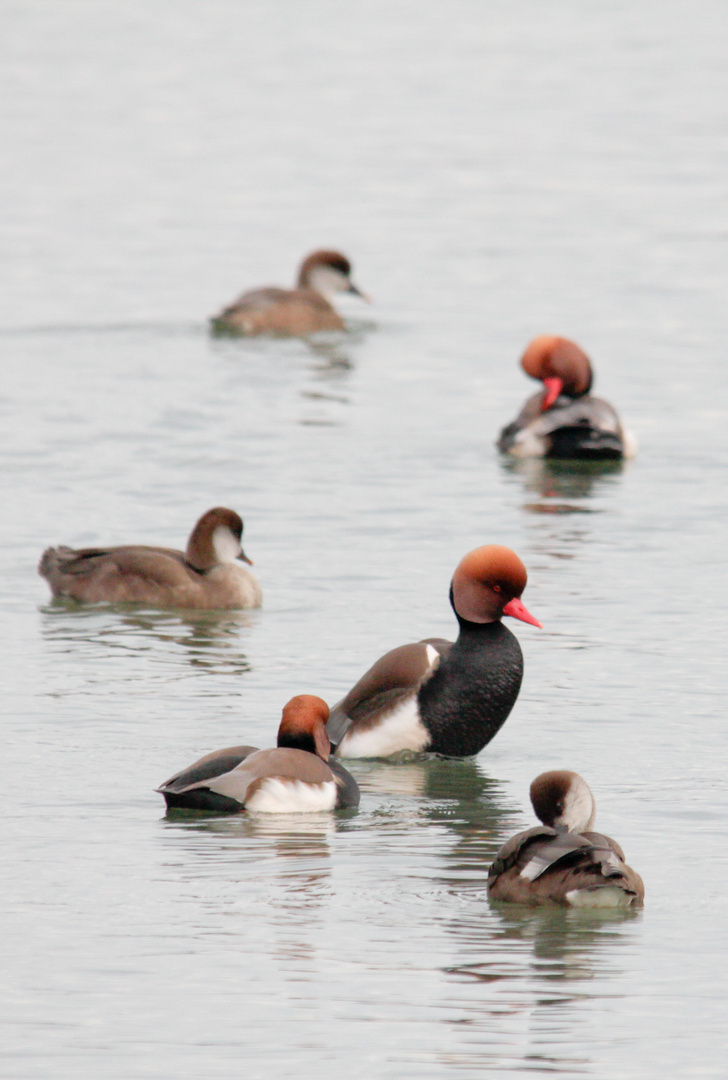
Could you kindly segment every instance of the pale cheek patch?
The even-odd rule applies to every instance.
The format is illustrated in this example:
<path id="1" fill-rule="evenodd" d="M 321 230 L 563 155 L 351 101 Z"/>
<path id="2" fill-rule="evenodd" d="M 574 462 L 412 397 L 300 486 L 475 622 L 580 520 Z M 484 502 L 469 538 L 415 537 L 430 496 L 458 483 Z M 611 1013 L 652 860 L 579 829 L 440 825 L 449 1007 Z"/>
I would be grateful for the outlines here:
<path id="1" fill-rule="evenodd" d="M 593 823 L 594 807 L 594 802 L 591 792 L 585 784 L 581 783 L 571 787 L 566 797 L 564 811 L 557 821 L 572 831 L 581 832 L 590 828 Z"/>
<path id="2" fill-rule="evenodd" d="M 310 278 L 312 288 L 325 296 L 330 296 L 339 292 L 346 291 L 349 287 L 349 281 L 346 276 L 332 267 L 326 266 L 319 266 L 314 271 Z"/>
<path id="3" fill-rule="evenodd" d="M 404 702 L 387 714 L 383 715 L 373 727 L 362 731 L 352 727 L 343 739 L 339 749 L 340 757 L 365 758 L 386 757 L 403 750 L 422 751 L 430 744 L 430 734 L 420 720 L 416 695 L 412 694 Z"/>
<path id="4" fill-rule="evenodd" d="M 216 556 L 219 562 L 232 562 L 236 560 L 240 553 L 241 549 L 240 543 L 228 527 L 223 526 L 219 526 L 214 530 L 212 541 Z"/>
<path id="5" fill-rule="evenodd" d="M 334 809 L 336 803 L 336 785 L 333 780 L 318 784 L 314 784 L 292 779 L 270 777 L 263 781 L 245 805 L 246 810 L 268 813 L 298 813 L 317 812 Z"/>

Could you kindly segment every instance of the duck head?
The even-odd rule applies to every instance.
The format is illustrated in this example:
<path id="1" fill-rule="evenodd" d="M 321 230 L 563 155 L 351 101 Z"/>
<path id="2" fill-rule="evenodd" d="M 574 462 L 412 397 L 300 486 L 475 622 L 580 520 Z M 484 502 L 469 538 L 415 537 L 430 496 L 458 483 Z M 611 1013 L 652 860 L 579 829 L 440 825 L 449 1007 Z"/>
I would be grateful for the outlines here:
<path id="1" fill-rule="evenodd" d="M 278 732 L 277 746 L 304 750 L 317 755 L 325 761 L 329 759 L 331 748 L 325 725 L 329 717 L 329 707 L 323 699 L 313 695 L 298 695 L 290 700 L 284 708 Z"/>
<path id="2" fill-rule="evenodd" d="M 235 511 L 218 506 L 204 513 L 195 526 L 188 540 L 185 555 L 186 560 L 194 569 L 203 573 L 222 563 L 232 562 L 238 559 L 252 565 L 252 561 L 243 552 L 241 541 L 243 529 L 242 519 Z"/>
<path id="3" fill-rule="evenodd" d="M 565 338 L 552 335 L 540 335 L 530 342 L 521 359 L 521 364 L 526 374 L 544 383 L 544 393 L 541 404 L 541 412 L 551 407 L 562 393 L 570 397 L 579 397 L 589 392 L 593 377 L 589 359 L 585 352 L 575 343 Z"/>
<path id="4" fill-rule="evenodd" d="M 322 250 L 311 253 L 302 263 L 299 272 L 298 287 L 310 289 L 328 298 L 340 292 L 352 293 L 367 301 L 370 299 L 355 286 L 351 279 L 352 268 L 349 260 L 339 252 Z"/>
<path id="5" fill-rule="evenodd" d="M 527 581 L 527 571 L 519 557 L 509 548 L 499 545 L 486 545 L 469 552 L 459 563 L 452 580 L 450 600 L 456 615 L 460 618 L 473 623 L 488 623 L 500 620 L 503 615 L 511 616 L 541 628 L 541 623 L 528 612 L 520 598 Z"/>
<path id="6" fill-rule="evenodd" d="M 591 830 L 594 824 L 596 808 L 594 798 L 589 787 L 579 774 L 566 770 L 555 770 L 540 774 L 532 783 L 530 789 L 530 797 L 536 815 L 542 823 L 559 831 L 568 831 L 578 833 Z"/>

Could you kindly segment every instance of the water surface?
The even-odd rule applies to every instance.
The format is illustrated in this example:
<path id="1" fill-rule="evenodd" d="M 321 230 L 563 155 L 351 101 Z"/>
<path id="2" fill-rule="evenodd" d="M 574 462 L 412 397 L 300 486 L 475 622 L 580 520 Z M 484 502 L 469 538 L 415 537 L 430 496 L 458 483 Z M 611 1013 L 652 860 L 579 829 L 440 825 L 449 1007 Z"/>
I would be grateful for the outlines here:
<path id="1" fill-rule="evenodd" d="M 9 166 L 0 177 L 3 516 L 4 890 L 3 1036 L 0 1074 L 10 1080 L 208 1077 L 433 1076 L 723 1077 L 725 1071 L 726 823 L 725 654 L 726 364 L 725 6 L 535 3 L 327 3 L 247 4 L 31 2 L 3 6 L 0 126 Z M 515 625 L 527 661 L 522 695 L 500 735 L 475 761 L 354 762 L 362 793 L 360 812 L 336 817 L 165 818 L 154 786 L 205 751 L 240 742 L 271 745 L 284 702 L 303 691 L 335 701 L 384 649 L 425 636 L 452 636 L 447 584 L 460 556 L 486 541 L 512 545 L 530 570 L 525 600 L 545 629 Z M 261 612 L 203 615 L 53 605 L 34 567 L 45 545 L 135 541 L 182 546 L 198 514 L 217 503 L 238 509 L 265 598 Z M 504 838 L 531 823 L 527 785 L 540 770 L 576 768 L 596 791 L 599 827 L 618 838 L 647 883 L 646 909 L 634 916 L 490 908 L 484 890 L 488 863 Z M 544 331 L 573 336 L 594 358 L 598 392 L 613 402 L 639 441 L 639 457 L 623 467 L 598 470 L 500 462 L 492 443 L 532 389 L 516 362 L 529 337 Z M 300 257 L 323 244 L 343 248 L 374 305 L 346 304 L 351 331 L 310 342 L 212 339 L 205 319 L 247 286 L 292 280 Z"/>

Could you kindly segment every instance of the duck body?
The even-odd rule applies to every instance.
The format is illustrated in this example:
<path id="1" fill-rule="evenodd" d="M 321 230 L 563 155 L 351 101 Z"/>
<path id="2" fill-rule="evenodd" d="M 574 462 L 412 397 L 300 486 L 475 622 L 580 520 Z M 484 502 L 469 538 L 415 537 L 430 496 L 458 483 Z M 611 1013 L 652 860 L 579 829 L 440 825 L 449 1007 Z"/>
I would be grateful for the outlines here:
<path id="1" fill-rule="evenodd" d="M 523 657 L 517 638 L 499 621 L 502 614 L 511 614 L 540 626 L 518 599 L 527 579 L 524 566 L 513 552 L 493 544 L 470 553 L 461 561 L 454 578 L 450 597 L 460 627 L 456 642 L 433 638 L 399 647 L 382 656 L 332 710 L 327 730 L 339 757 L 387 757 L 404 750 L 458 757 L 475 755 L 496 735 L 516 702 L 523 676 Z"/>
<path id="2" fill-rule="evenodd" d="M 516 419 L 502 430 L 497 444 L 498 449 L 515 457 L 539 457 L 563 460 L 620 460 L 630 455 L 626 451 L 627 445 L 620 421 L 613 407 L 602 399 L 588 395 L 575 399 L 561 394 L 545 412 L 541 410 L 543 395 L 537 394 L 529 398 Z"/>
<path id="3" fill-rule="evenodd" d="M 590 394 L 593 378 L 590 360 L 580 347 L 567 339 L 551 335 L 542 335 L 531 341 L 520 362 L 527 374 L 543 382 L 544 390 L 528 399 L 516 419 L 502 430 L 497 443 L 498 449 L 515 457 L 541 457 L 566 460 L 618 460 L 634 455 L 634 442 L 625 432 L 616 412 L 609 403 Z"/>
<path id="4" fill-rule="evenodd" d="M 429 751 L 447 756 L 469 756 L 478 753 L 497 733 L 515 705 L 523 679 L 523 654 L 518 640 L 512 632 L 499 621 L 485 624 L 472 623 L 459 619 L 459 635 L 430 678 L 423 683 L 417 694 L 420 715 L 431 736 Z"/>
<path id="5" fill-rule="evenodd" d="M 311 695 L 300 695 L 289 702 L 284 710 L 276 748 L 260 750 L 246 745 L 227 748 L 208 754 L 172 777 L 156 790 L 164 796 L 168 809 L 178 808 L 230 814 L 248 810 L 270 813 L 313 812 L 357 807 L 359 803 L 359 790 L 355 780 L 339 763 L 328 761 L 330 747 L 324 726 L 330 712 L 324 701 Z"/>
<path id="6" fill-rule="evenodd" d="M 251 755 L 259 752 L 259 748 L 248 745 L 241 745 L 218 750 L 206 755 L 172 777 L 156 790 L 163 794 L 168 808 L 180 808 L 227 813 L 237 813 L 240 809 L 240 801 L 218 792 L 211 786 L 217 778 L 226 776 L 240 766 Z"/>
<path id="7" fill-rule="evenodd" d="M 75 549 L 63 546 L 45 549 L 37 570 L 49 583 L 54 597 L 73 599 L 80 602 L 142 603 L 154 606 L 205 610 L 259 607 L 262 601 L 261 587 L 251 573 L 235 563 L 238 559 L 249 562 L 241 547 L 242 521 L 234 511 L 219 507 L 206 512 L 195 525 L 185 552 L 162 547 L 136 545 Z"/>
<path id="8" fill-rule="evenodd" d="M 579 775 L 565 770 L 540 774 L 531 786 L 532 803 L 543 824 L 517 834 L 503 845 L 490 869 L 488 879 L 488 894 L 491 900 L 535 905 L 553 903 L 581 907 L 608 908 L 627 908 L 641 905 L 644 898 L 644 886 L 641 878 L 626 862 L 621 846 L 608 836 L 592 831 L 595 809 L 590 789 Z"/>
<path id="9" fill-rule="evenodd" d="M 270 286 L 247 291 L 211 319 L 213 330 L 244 335 L 306 336 L 321 331 L 343 330 L 346 325 L 330 300 L 336 293 L 347 292 L 366 298 L 350 280 L 351 266 L 347 258 L 336 251 L 317 251 L 308 256 L 301 265 L 297 286 L 291 290 Z"/>

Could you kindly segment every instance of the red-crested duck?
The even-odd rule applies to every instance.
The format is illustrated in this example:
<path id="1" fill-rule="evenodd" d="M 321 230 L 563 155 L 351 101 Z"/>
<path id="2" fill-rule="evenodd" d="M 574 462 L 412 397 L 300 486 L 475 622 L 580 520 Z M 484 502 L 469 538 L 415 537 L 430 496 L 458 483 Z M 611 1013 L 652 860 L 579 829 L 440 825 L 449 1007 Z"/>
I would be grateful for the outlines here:
<path id="1" fill-rule="evenodd" d="M 615 410 L 605 401 L 590 395 L 593 377 L 589 358 L 577 344 L 565 338 L 553 335 L 540 335 L 531 341 L 521 359 L 521 364 L 527 375 L 544 383 L 542 391 L 527 400 L 517 418 L 502 430 L 497 445 L 500 450 L 516 457 L 537 457 L 590 460 L 616 460 L 633 456 L 635 451 L 634 441 L 623 429 Z"/>
<path id="2" fill-rule="evenodd" d="M 284 708 L 278 733 L 277 748 L 261 750 L 248 746 L 231 747 L 208 754 L 164 783 L 157 789 L 165 798 L 167 807 L 233 813 L 249 810 L 274 813 L 311 812 L 356 807 L 359 803 L 359 790 L 356 781 L 338 762 L 329 761 L 330 745 L 325 726 L 329 713 L 328 705 L 320 698 L 310 695 L 299 695 L 290 700 Z"/>
<path id="3" fill-rule="evenodd" d="M 424 751 L 455 757 L 475 755 L 493 738 L 507 718 L 517 698 L 523 674 L 523 658 L 517 639 L 500 621 L 504 614 L 541 626 L 519 600 L 528 579 L 525 567 L 514 551 L 499 545 L 487 545 L 473 550 L 462 559 L 451 581 L 450 600 L 459 624 L 459 636 L 455 642 L 432 638 L 397 648 L 383 655 L 332 710 L 327 730 L 338 755 L 345 757 L 386 757 L 403 750 Z"/>

